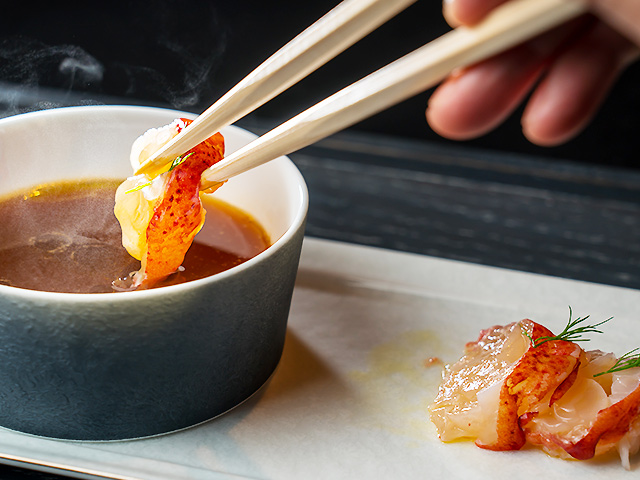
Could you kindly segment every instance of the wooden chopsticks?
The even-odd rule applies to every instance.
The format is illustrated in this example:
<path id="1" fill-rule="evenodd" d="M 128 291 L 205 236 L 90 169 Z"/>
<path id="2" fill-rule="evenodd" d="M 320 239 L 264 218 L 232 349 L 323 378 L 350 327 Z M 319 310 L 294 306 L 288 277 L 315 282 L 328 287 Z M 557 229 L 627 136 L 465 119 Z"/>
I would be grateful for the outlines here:
<path id="1" fill-rule="evenodd" d="M 222 128 L 231 124 L 243 117 L 290 87 L 416 1 L 417 0 L 345 0 L 275 53 L 242 80 L 194 120 L 190 126 L 141 165 L 136 173 L 157 173 L 165 168 L 172 160 L 195 146 Z"/>
<path id="2" fill-rule="evenodd" d="M 505 50 L 586 12 L 587 8 L 584 0 L 512 0 L 499 7 L 480 23 L 472 27 L 459 27 L 360 80 L 313 106 L 233 153 L 204 172 L 200 187 L 204 190 L 245 171 L 309 145 L 382 110 L 411 97 L 437 84 L 455 69 L 475 63 Z M 296 80 L 287 84 L 286 88 L 354 42 L 373 29 L 370 25 L 383 23 L 377 15 L 383 13 L 386 20 L 393 15 L 389 6 L 393 2 L 394 13 L 414 2 L 408 0 L 347 0 L 270 58 L 274 58 L 293 45 L 303 40 L 305 53 L 313 47 L 300 37 L 308 36 L 323 46 L 318 48 L 325 53 L 320 62 L 301 61 L 293 68 L 281 57 L 274 60 L 280 72 L 289 69 Z M 261 71 L 269 59 L 199 117 L 150 161 L 142 165 L 138 172 L 148 172 L 163 166 L 216 131 L 247 113 L 266 97 L 271 98 L 285 89 L 260 80 L 265 73 Z M 314 35 L 313 29 L 318 25 L 332 32 L 331 23 L 338 20 L 332 13 L 341 8 L 358 8 L 351 18 L 365 22 L 362 12 L 367 11 L 368 27 L 363 23 L 353 30 L 348 42 L 338 41 L 327 48 L 327 34 Z M 254 84 L 259 85 L 250 92 L 257 100 L 243 103 L 241 109 L 233 98 Z M 268 95 L 260 94 L 263 84 L 269 84 Z M 301 64 L 305 65 L 304 72 L 296 75 Z M 257 82 L 248 79 L 257 72 Z M 382 9 L 367 10 L 365 5 Z M 216 120 L 218 115 L 225 121 Z"/>

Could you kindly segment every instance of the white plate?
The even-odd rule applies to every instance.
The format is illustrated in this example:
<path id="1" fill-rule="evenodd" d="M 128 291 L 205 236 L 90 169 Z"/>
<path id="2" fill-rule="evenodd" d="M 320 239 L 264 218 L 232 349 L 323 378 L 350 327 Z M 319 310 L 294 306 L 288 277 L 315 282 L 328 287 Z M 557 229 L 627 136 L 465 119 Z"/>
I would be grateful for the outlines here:
<path id="1" fill-rule="evenodd" d="M 598 320 L 614 316 L 602 335 L 593 338 L 588 347 L 624 353 L 639 345 L 640 322 L 637 316 L 640 291 L 598 285 L 320 240 L 306 238 L 290 319 L 287 341 L 281 364 L 269 384 L 257 395 L 227 415 L 185 431 L 145 440 L 105 443 L 76 443 L 46 440 L 0 429 L 0 455 L 6 463 L 28 463 L 83 478 L 107 477 L 151 480 L 252 478 L 261 479 L 395 478 L 526 479 L 629 479 L 615 455 L 599 461 L 560 461 L 530 447 L 518 452 L 492 452 L 479 449 L 469 442 L 446 444 L 440 443 L 426 411 L 440 381 L 440 365 L 427 366 L 424 361 L 436 357 L 448 363 L 460 357 L 464 343 L 476 339 L 480 329 L 529 317 L 557 331 L 566 324 L 569 304 L 575 314 Z M 632 457 L 632 469 L 640 470 L 640 454 Z"/>

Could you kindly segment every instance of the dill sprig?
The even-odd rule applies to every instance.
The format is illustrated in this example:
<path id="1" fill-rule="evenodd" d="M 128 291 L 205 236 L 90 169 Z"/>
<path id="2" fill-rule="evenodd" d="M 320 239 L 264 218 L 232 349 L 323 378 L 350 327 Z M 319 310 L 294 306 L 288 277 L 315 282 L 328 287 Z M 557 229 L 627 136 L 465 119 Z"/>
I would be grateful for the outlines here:
<path id="1" fill-rule="evenodd" d="M 195 152 L 190 152 L 190 153 L 176 157 L 171 163 L 170 168 L 168 169 L 168 173 L 174 169 L 186 160 L 190 156 Z M 142 189 L 152 184 L 152 180 L 143 184 L 138 185 L 126 191 L 125 190 L 125 194 L 131 193 Z"/>
<path id="2" fill-rule="evenodd" d="M 143 184 L 138 185 L 126 191 L 125 190 L 125 194 L 128 194 L 133 192 L 138 191 L 152 184 L 152 181 L 150 181 Z"/>
<path id="3" fill-rule="evenodd" d="M 636 367 L 640 367 L 640 348 L 635 348 L 620 357 L 610 369 L 593 375 L 595 377 L 602 375 L 621 371 Z"/>
<path id="4" fill-rule="evenodd" d="M 190 153 L 176 157 L 172 162 L 170 167 L 168 171 L 171 171 L 186 160 L 189 157 L 194 154 L 194 152 L 190 152 Z"/>
<path id="5" fill-rule="evenodd" d="M 582 337 L 584 334 L 591 333 L 604 333 L 596 327 L 598 327 L 611 320 L 613 316 L 605 320 L 595 324 L 580 325 L 590 317 L 588 316 L 572 319 L 572 310 L 569 305 L 569 319 L 567 324 L 564 329 L 560 334 L 552 336 L 542 336 L 536 339 L 533 338 L 527 331 L 523 329 L 523 333 L 529 338 L 533 347 L 537 347 L 547 342 L 557 340 L 561 340 L 573 342 L 590 341 L 590 339 Z"/>

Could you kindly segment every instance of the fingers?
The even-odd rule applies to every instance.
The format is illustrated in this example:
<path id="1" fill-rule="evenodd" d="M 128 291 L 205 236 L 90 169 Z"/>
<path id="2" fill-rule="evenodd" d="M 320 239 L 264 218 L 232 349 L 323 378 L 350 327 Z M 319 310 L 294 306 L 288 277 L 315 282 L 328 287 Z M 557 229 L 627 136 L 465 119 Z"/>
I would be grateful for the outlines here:
<path id="1" fill-rule="evenodd" d="M 627 39 L 609 27 L 592 19 L 584 18 L 566 27 L 559 28 L 524 45 L 464 70 L 446 81 L 432 94 L 426 113 L 427 121 L 435 132 L 447 138 L 465 140 L 480 136 L 495 128 L 509 116 L 525 98 L 534 86 L 537 86 L 523 114 L 522 125 L 524 135 L 532 142 L 540 145 L 551 146 L 566 142 L 579 133 L 593 117 L 618 76 L 637 55 L 637 48 Z M 559 45 L 565 45 L 561 51 Z"/>
<path id="2" fill-rule="evenodd" d="M 621 31 L 626 37 L 611 28 L 593 20 L 582 19 L 567 26 L 559 28 L 529 43 L 468 68 L 449 78 L 432 95 L 426 112 L 427 120 L 435 132 L 447 138 L 462 140 L 483 135 L 503 122 L 525 98 L 534 86 L 537 86 L 523 114 L 522 123 L 523 132 L 529 140 L 540 145 L 553 146 L 567 141 L 579 133 L 592 118 L 617 78 L 627 65 L 638 56 L 638 48 L 628 39 L 635 40 L 640 47 L 640 0 L 590 0 L 595 11 Z M 445 0 L 444 7 L 445 16 L 452 25 L 476 23 L 492 9 L 508 0 Z"/>
<path id="3" fill-rule="evenodd" d="M 508 0 L 444 0 L 443 7 L 443 13 L 446 20 L 452 27 L 456 27 L 460 25 L 471 25 L 476 23 L 482 19 L 487 13 L 499 5 L 506 2 Z"/>
<path id="4" fill-rule="evenodd" d="M 465 140 L 479 136 L 498 126 L 517 106 L 532 87 L 541 72 L 542 62 L 528 51 L 527 47 L 519 47 L 469 68 L 460 74 L 452 77 L 441 85 L 431 96 L 426 113 L 427 120 L 433 130 L 444 137 L 457 140 Z"/>
<path id="5" fill-rule="evenodd" d="M 525 136 L 534 143 L 546 146 L 554 146 L 568 141 L 580 132 L 593 117 L 617 78 L 630 61 L 630 53 L 634 50 L 630 42 L 604 24 L 598 24 L 574 43 L 556 58 L 532 96 L 523 114 L 522 125 Z"/>
<path id="6" fill-rule="evenodd" d="M 504 121 L 525 98 L 538 80 L 550 57 L 560 44 L 576 32 L 584 28 L 587 19 L 581 19 L 572 23 L 565 28 L 556 29 L 529 42 L 490 59 L 465 69 L 447 80 L 433 93 L 429 101 L 426 116 L 428 122 L 434 131 L 444 137 L 459 140 L 471 139 L 488 132 Z"/>

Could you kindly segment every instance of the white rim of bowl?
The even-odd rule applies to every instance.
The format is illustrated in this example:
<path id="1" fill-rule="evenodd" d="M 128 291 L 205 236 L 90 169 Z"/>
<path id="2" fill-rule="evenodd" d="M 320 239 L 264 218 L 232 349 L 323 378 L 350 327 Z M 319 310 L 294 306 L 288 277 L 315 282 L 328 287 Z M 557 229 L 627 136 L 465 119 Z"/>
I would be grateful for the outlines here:
<path id="1" fill-rule="evenodd" d="M 262 252 L 241 264 L 224 271 L 201 279 L 193 280 L 179 284 L 144 290 L 138 290 L 129 292 L 88 293 L 49 292 L 5 285 L 0 285 L 0 292 L 8 292 L 15 297 L 29 297 L 45 300 L 49 298 L 61 302 L 97 303 L 102 302 L 121 302 L 132 301 L 141 297 L 161 296 L 166 294 L 200 286 L 207 283 L 215 283 L 244 270 L 274 254 L 284 246 L 296 233 L 303 225 L 306 218 L 309 201 L 307 185 L 300 171 L 287 155 L 274 160 L 283 159 L 297 181 L 297 192 L 300 202 L 293 220 L 283 235 Z M 4 123 L 19 121 L 25 116 L 35 117 L 37 116 L 62 115 L 75 113 L 79 110 L 106 111 L 138 112 L 145 111 L 151 114 L 163 112 L 187 118 L 194 118 L 195 114 L 178 110 L 145 106 L 113 105 L 90 105 L 88 106 L 76 106 L 56 108 L 23 113 L 0 119 L 0 126 Z M 252 133 L 239 127 L 234 127 L 248 133 Z"/>

